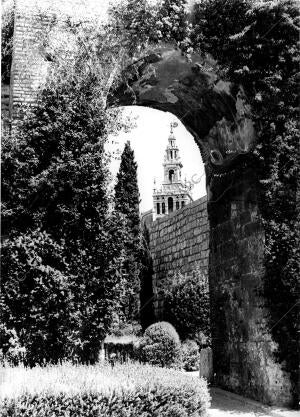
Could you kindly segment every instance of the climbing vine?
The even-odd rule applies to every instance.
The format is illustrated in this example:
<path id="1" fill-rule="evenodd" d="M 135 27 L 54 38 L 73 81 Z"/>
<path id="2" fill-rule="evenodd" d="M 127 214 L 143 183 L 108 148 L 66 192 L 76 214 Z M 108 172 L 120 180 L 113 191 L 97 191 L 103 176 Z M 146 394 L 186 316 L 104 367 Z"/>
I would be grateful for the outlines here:
<path id="1" fill-rule="evenodd" d="M 265 270 L 264 295 L 270 311 L 269 323 L 274 339 L 278 345 L 277 357 L 280 362 L 285 362 L 287 370 L 291 373 L 294 384 L 295 402 L 297 403 L 296 387 L 299 356 L 298 324 L 299 320 L 299 232 L 299 192 L 297 186 L 297 176 L 299 172 L 299 139 L 297 82 L 299 63 L 298 44 L 299 22 L 299 12 L 296 1 L 290 0 L 257 3 L 245 0 L 216 0 L 199 2 L 195 12 L 193 29 L 190 38 L 193 48 L 204 54 L 212 54 L 222 69 L 222 76 L 243 86 L 251 104 L 257 133 L 257 144 L 251 156 L 260 185 L 260 208 L 263 218 L 266 239 L 265 248 Z"/>
<path id="2" fill-rule="evenodd" d="M 148 48 L 162 41 L 167 41 L 174 42 L 183 47 L 186 37 L 189 25 L 188 25 L 186 9 L 186 0 L 162 0 L 158 2 L 150 2 L 147 0 L 127 0 L 118 2 L 110 8 L 111 25 L 118 28 L 123 38 L 122 44 L 126 46 L 128 54 L 137 57 L 138 53 Z"/>
<path id="3" fill-rule="evenodd" d="M 12 60 L 13 42 L 14 20 L 14 3 L 3 4 L 1 23 L 1 81 L 6 84 L 9 84 L 10 80 L 10 72 Z"/>

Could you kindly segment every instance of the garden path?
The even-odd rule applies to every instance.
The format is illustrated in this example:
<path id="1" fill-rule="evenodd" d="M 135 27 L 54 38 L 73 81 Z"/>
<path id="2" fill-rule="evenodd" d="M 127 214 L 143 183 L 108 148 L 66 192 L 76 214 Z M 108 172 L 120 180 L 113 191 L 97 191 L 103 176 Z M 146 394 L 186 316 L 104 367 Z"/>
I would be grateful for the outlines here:
<path id="1" fill-rule="evenodd" d="M 258 402 L 246 399 L 246 398 L 233 394 L 227 392 L 217 388 L 210 388 L 210 392 L 212 400 L 208 415 L 210 417 L 299 417 L 299 411 L 294 411 L 279 409 L 272 407 L 267 407 Z"/>

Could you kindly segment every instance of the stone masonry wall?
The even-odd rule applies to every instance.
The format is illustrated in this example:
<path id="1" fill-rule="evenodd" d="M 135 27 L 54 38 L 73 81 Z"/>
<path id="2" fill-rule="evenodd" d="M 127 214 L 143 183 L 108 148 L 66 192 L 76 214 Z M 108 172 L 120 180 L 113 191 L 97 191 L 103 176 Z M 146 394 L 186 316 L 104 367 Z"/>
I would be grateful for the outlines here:
<path id="1" fill-rule="evenodd" d="M 208 274 L 209 244 L 209 228 L 207 214 L 207 198 L 204 196 L 181 209 L 152 223 L 150 231 L 150 248 L 153 260 L 154 275 L 153 276 L 154 304 L 155 314 L 157 318 L 161 317 L 163 306 L 163 290 L 176 271 L 184 274 L 190 274 L 194 268 L 198 265 L 202 268 L 204 274 Z"/>
<path id="2" fill-rule="evenodd" d="M 16 122 L 21 117 L 20 113 L 21 109 L 25 110 L 26 106 L 36 102 L 37 93 L 40 86 L 45 80 L 48 66 L 42 52 L 41 41 L 44 36 L 51 19 L 50 15 L 44 15 L 42 19 L 38 10 L 32 7 L 30 2 L 26 3 L 21 1 L 16 1 L 13 47 L 13 56 L 11 73 L 10 98 L 10 114 L 13 121 Z"/>
<path id="3" fill-rule="evenodd" d="M 13 54 L 11 74 L 9 113 L 14 125 L 21 116 L 20 111 L 26 111 L 26 106 L 35 104 L 39 90 L 46 80 L 50 63 L 47 53 L 47 44 L 53 25 L 68 18 L 83 20 L 96 18 L 100 21 L 106 19 L 109 0 L 84 0 L 16 0 L 15 5 L 15 16 L 13 46 Z"/>
<path id="4" fill-rule="evenodd" d="M 241 174 L 239 179 L 227 191 L 218 202 L 208 202 L 208 212 L 210 224 L 210 242 L 209 277 L 211 312 L 213 358 L 215 383 L 223 388 L 269 404 L 290 405 L 291 401 L 291 385 L 288 373 L 276 359 L 276 344 L 272 338 L 268 324 L 268 310 L 263 296 L 264 280 L 264 247 L 265 237 L 263 225 L 258 207 L 258 196 L 256 186 L 250 173 Z"/>

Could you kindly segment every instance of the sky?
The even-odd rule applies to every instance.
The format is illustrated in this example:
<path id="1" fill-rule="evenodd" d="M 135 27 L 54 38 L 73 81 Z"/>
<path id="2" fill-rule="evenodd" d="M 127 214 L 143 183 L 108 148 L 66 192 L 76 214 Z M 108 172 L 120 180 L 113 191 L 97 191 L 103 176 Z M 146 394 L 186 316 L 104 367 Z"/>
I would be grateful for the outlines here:
<path id="1" fill-rule="evenodd" d="M 183 166 L 182 173 L 182 177 L 193 183 L 192 196 L 194 200 L 206 195 L 204 168 L 200 152 L 192 136 L 186 129 L 182 123 L 173 114 L 144 107 L 129 106 L 122 109 L 123 116 L 129 116 L 134 118 L 134 128 L 127 132 L 121 132 L 116 136 L 111 136 L 107 145 L 107 149 L 111 152 L 122 152 L 126 141 L 129 140 L 132 148 L 134 151 L 136 161 L 138 165 L 138 182 L 141 200 L 140 209 L 142 213 L 148 210 L 152 209 L 152 198 L 154 178 L 156 179 L 156 186 L 159 187 L 163 180 L 163 161 L 170 131 L 170 123 L 175 121 L 179 124 L 174 130 L 175 135 L 179 152 Z M 118 171 L 120 163 L 120 157 L 111 160 L 110 169 L 114 179 Z"/>

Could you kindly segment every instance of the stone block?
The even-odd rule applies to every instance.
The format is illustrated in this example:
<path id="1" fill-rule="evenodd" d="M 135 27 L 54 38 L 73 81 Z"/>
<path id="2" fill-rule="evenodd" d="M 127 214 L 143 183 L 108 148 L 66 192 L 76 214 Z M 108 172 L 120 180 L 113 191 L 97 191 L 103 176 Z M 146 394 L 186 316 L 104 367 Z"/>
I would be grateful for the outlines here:
<path id="1" fill-rule="evenodd" d="M 209 383 L 211 380 L 212 382 L 213 374 L 213 359 L 212 352 L 211 348 L 204 348 L 206 349 L 201 349 L 200 353 L 199 366 L 199 376 L 207 379 Z"/>

